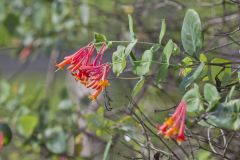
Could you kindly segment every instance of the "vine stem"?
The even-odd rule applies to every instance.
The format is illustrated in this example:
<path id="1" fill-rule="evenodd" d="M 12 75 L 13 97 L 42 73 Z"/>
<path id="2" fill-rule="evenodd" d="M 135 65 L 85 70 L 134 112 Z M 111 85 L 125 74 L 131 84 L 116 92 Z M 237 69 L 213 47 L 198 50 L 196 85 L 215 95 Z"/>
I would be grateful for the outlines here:
<path id="1" fill-rule="evenodd" d="M 158 43 L 147 42 L 141 41 L 136 42 L 139 44 L 153 45 L 157 45 L 155 44 L 161 45 Z M 133 41 L 111 41 L 109 42 L 116 43 L 130 43 Z"/>
<path id="2" fill-rule="evenodd" d="M 139 44 L 152 45 L 161 45 L 158 43 L 148 42 L 140 41 L 135 42 Z M 108 42 L 113 43 L 130 43 L 134 41 L 111 41 L 111 40 Z M 97 42 L 99 43 L 94 43 L 97 44 L 101 44 L 106 42 Z"/>

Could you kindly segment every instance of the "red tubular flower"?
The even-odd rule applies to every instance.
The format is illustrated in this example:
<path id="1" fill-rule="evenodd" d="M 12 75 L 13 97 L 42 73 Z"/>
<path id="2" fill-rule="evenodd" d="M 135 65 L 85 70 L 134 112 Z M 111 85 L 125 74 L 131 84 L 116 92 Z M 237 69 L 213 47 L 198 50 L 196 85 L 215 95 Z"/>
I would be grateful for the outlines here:
<path id="1" fill-rule="evenodd" d="M 82 48 L 72 55 L 65 57 L 64 60 L 60 63 L 56 65 L 59 69 L 63 69 L 65 65 L 69 65 L 66 69 L 70 70 L 75 79 L 79 81 L 88 88 L 94 89 L 96 91 L 88 97 L 92 100 L 96 100 L 98 96 L 105 88 L 106 87 L 110 85 L 107 79 L 106 79 L 108 74 L 110 70 L 110 65 L 107 63 L 102 63 L 103 55 L 106 49 L 106 45 L 104 42 L 94 59 L 93 58 L 93 54 L 96 49 L 95 44 L 91 43 L 86 46 Z"/>
<path id="2" fill-rule="evenodd" d="M 186 102 L 182 99 L 173 115 L 164 122 L 163 125 L 157 127 L 157 129 L 160 131 L 157 133 L 164 135 L 165 138 L 171 138 L 169 137 L 176 139 L 179 144 L 185 140 L 184 128 L 185 128 L 186 110 L 187 106 Z"/>
<path id="3" fill-rule="evenodd" d="M 4 135 L 1 131 L 0 133 L 0 151 L 3 147 L 4 141 Z"/>

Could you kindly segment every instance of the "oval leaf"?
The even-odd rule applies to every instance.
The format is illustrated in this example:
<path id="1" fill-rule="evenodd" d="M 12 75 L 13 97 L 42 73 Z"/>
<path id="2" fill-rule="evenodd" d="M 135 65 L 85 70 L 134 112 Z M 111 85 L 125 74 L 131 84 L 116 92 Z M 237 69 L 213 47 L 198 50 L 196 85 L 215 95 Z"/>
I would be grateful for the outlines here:
<path id="1" fill-rule="evenodd" d="M 157 75 L 157 82 L 164 81 L 165 81 L 166 78 L 169 65 L 169 60 L 172 53 L 173 52 L 174 44 L 172 41 L 173 40 L 169 40 L 165 47 L 164 46 L 162 57 L 162 64 Z"/>
<path id="2" fill-rule="evenodd" d="M 138 75 L 144 75 L 149 72 L 152 61 L 153 55 L 152 49 L 148 50 L 146 50 L 143 54 L 141 60 L 142 61 L 136 62 L 135 61 L 134 68 L 134 73 Z"/>
<path id="3" fill-rule="evenodd" d="M 200 75 L 205 65 L 204 63 L 201 63 L 195 70 L 191 71 L 188 75 L 184 77 L 180 84 L 179 88 L 181 89 L 179 90 L 186 90 L 186 88 L 194 82 Z"/>
<path id="4" fill-rule="evenodd" d="M 206 85 L 205 83 L 204 90 L 204 97 L 205 99 L 208 103 L 209 104 L 208 107 L 207 111 L 209 111 L 214 108 L 214 107 L 218 102 L 221 97 L 220 96 L 218 92 L 216 87 L 214 85 L 207 83 Z"/>
<path id="5" fill-rule="evenodd" d="M 120 46 L 117 47 L 117 51 L 114 52 L 112 56 L 112 60 L 113 72 L 114 73 L 118 76 L 122 73 L 126 66 L 126 59 L 124 51 L 125 51 L 125 47 L 120 45 Z"/>
<path id="6" fill-rule="evenodd" d="M 143 76 L 136 84 L 134 87 L 133 92 L 132 90 L 132 95 L 134 98 L 141 89 L 144 84 L 145 80 L 145 79 Z"/>
<path id="7" fill-rule="evenodd" d="M 27 138 L 29 138 L 32 134 L 39 121 L 37 116 L 35 115 L 26 115 L 19 118 L 18 126 L 18 129 L 19 133 L 26 137 Z"/>
<path id="8" fill-rule="evenodd" d="M 199 52 L 202 47 L 203 39 L 202 34 L 201 21 L 197 12 L 192 9 L 189 9 L 185 15 L 183 22 L 181 33 L 181 38 L 184 49 L 188 54 L 196 58 L 200 57 L 199 56 Z"/>

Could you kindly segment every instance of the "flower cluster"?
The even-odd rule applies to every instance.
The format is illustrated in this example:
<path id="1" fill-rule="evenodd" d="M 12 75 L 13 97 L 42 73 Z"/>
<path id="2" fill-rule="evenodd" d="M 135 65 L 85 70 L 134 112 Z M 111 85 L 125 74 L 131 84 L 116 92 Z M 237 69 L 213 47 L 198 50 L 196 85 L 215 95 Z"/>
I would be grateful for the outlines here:
<path id="1" fill-rule="evenodd" d="M 0 133 L 0 151 L 3 147 L 4 143 L 4 135 L 1 131 Z"/>
<path id="2" fill-rule="evenodd" d="M 110 65 L 107 63 L 102 63 L 103 57 L 103 55 L 107 48 L 105 43 L 103 43 L 100 49 L 97 53 L 97 54 L 93 59 L 94 52 L 96 49 L 96 45 L 95 47 L 94 43 L 89 43 L 88 45 L 78 50 L 78 51 L 71 55 L 64 58 L 64 60 L 60 63 L 56 65 L 59 69 L 63 69 L 66 65 L 68 65 L 67 70 L 70 70 L 72 74 L 75 78 L 78 82 L 79 81 L 88 88 L 94 89 L 96 91 L 88 97 L 92 100 L 96 100 L 99 94 L 104 90 L 106 86 L 109 86 L 109 83 L 107 79 L 106 79 L 108 74 L 110 70 Z"/>
<path id="3" fill-rule="evenodd" d="M 182 99 L 179 105 L 178 105 L 176 110 L 173 115 L 164 122 L 163 125 L 158 125 L 157 128 L 159 130 L 159 134 L 165 135 L 163 136 L 166 138 L 171 138 L 169 137 L 176 139 L 179 144 L 185 140 L 185 136 L 184 131 L 185 126 L 186 112 L 187 106 L 186 102 Z"/>

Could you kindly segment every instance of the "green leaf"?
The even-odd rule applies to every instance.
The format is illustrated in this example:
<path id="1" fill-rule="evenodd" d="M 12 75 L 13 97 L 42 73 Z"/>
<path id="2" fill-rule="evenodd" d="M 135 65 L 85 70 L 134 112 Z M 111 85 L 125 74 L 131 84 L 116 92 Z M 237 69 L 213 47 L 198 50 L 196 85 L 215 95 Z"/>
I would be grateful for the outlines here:
<path id="1" fill-rule="evenodd" d="M 194 87 L 188 91 L 187 91 L 183 97 L 184 101 L 185 100 L 187 104 L 187 113 L 191 115 L 197 115 L 195 114 L 199 115 L 202 111 L 204 111 L 203 105 L 202 103 L 201 96 L 200 94 L 198 85 L 194 84 Z"/>
<path id="2" fill-rule="evenodd" d="M 67 147 L 67 136 L 61 127 L 53 127 L 55 128 L 47 129 L 45 132 L 46 145 L 47 149 L 56 154 L 60 154 L 65 152 Z"/>
<path id="3" fill-rule="evenodd" d="M 1 80 L 0 83 L 0 94 L 1 92 L 0 97 L 0 104 L 6 101 L 7 99 L 10 95 L 10 86 L 5 80 Z"/>
<path id="4" fill-rule="evenodd" d="M 161 81 L 165 81 L 167 76 L 167 72 L 168 70 L 170 57 L 173 51 L 174 45 L 175 44 L 171 41 L 173 40 L 169 40 L 165 47 L 164 46 L 162 57 L 162 62 L 163 64 L 161 66 L 157 75 L 157 82 L 159 83 Z"/>
<path id="5" fill-rule="evenodd" d="M 213 109 L 220 99 L 221 98 L 218 92 L 216 87 L 214 85 L 207 83 L 206 83 L 204 87 L 204 97 L 206 101 L 207 101 L 209 105 L 208 106 L 207 111 L 209 111 Z"/>
<path id="6" fill-rule="evenodd" d="M 128 15 L 129 26 L 130 38 L 132 41 L 136 39 L 135 34 L 133 30 L 133 20 L 131 15 Z"/>
<path id="7" fill-rule="evenodd" d="M 136 62 L 135 61 L 134 69 L 134 73 L 141 76 L 142 75 L 144 75 L 148 73 L 149 72 L 152 61 L 153 55 L 152 49 L 148 50 L 146 50 L 143 54 L 141 60 L 142 61 Z"/>
<path id="8" fill-rule="evenodd" d="M 89 23 L 90 15 L 90 8 L 88 4 L 89 3 L 84 2 L 80 5 L 79 10 L 80 8 L 80 17 L 83 24 L 86 25 Z"/>
<path id="9" fill-rule="evenodd" d="M 134 40 L 130 43 L 128 45 L 125 50 L 125 57 L 128 57 L 130 53 L 136 44 L 138 40 L 136 39 Z"/>
<path id="10" fill-rule="evenodd" d="M 105 35 L 101 34 L 95 32 L 94 35 L 94 42 L 96 43 L 107 42 L 107 39 Z"/>
<path id="11" fill-rule="evenodd" d="M 1 34 L 0 39 L 0 45 L 4 45 L 2 46 L 6 45 L 4 46 L 9 46 L 9 45 L 11 42 L 11 36 L 9 32 L 5 26 L 0 24 L 0 36 Z"/>
<path id="12" fill-rule="evenodd" d="M 100 106 L 97 111 L 97 114 L 102 117 L 104 117 L 104 108 L 101 106 Z"/>
<path id="13" fill-rule="evenodd" d="M 221 73 L 219 72 L 223 69 L 222 68 L 221 66 L 211 65 L 210 69 L 211 73 L 211 79 L 216 85 L 216 81 L 215 79 L 218 74 L 218 78 L 222 83 L 223 85 L 227 85 L 231 80 L 231 64 L 227 65 L 224 65 L 229 68 L 225 68 Z M 211 63 L 215 64 L 228 63 L 232 61 L 226 59 L 220 58 L 214 58 L 211 62 Z"/>
<path id="14" fill-rule="evenodd" d="M 202 47 L 203 39 L 202 34 L 201 21 L 197 12 L 192 9 L 188 9 L 186 14 L 185 15 L 183 22 L 181 34 L 182 43 L 185 51 L 190 55 L 198 59 L 199 55 L 199 52 Z"/>
<path id="15" fill-rule="evenodd" d="M 197 81 L 197 79 L 200 75 L 205 65 L 204 63 L 201 63 L 195 70 L 191 71 L 188 75 L 184 77 L 180 84 L 179 88 L 181 89 L 179 90 L 186 90 L 186 88 L 192 84 L 196 79 Z"/>
<path id="16" fill-rule="evenodd" d="M 126 58 L 125 54 L 124 50 L 125 52 L 125 47 L 120 45 L 116 48 L 118 49 L 113 53 L 112 58 L 112 67 L 113 73 L 117 75 L 118 77 L 121 74 L 126 67 Z"/>
<path id="17" fill-rule="evenodd" d="M 161 43 L 166 31 L 166 23 L 164 18 L 162 21 L 161 29 L 159 37 L 159 44 L 161 44 Z"/>
<path id="18" fill-rule="evenodd" d="M 19 118 L 18 126 L 18 129 L 19 133 L 27 138 L 29 138 L 32 134 L 35 128 L 38 124 L 39 120 L 37 116 L 35 115 L 25 115 Z"/>
<path id="19" fill-rule="evenodd" d="M 183 65 L 185 66 L 189 66 L 193 64 L 193 59 L 192 61 L 191 57 L 187 57 L 189 56 L 185 57 L 182 61 Z M 189 67 L 190 68 L 184 67 L 181 73 L 184 77 L 185 76 L 189 74 L 192 70 L 192 69 L 193 68 Z"/>
<path id="20" fill-rule="evenodd" d="M 216 110 L 213 112 L 209 112 L 208 116 L 206 118 L 208 123 L 209 123 L 217 127 L 232 130 L 239 131 L 240 129 L 240 100 L 238 99 L 234 99 L 236 100 L 232 100 L 227 103 L 222 103 L 217 106 L 217 110 Z"/>
<path id="21" fill-rule="evenodd" d="M 146 79 L 142 76 L 141 78 L 135 85 L 132 92 L 132 97 L 135 97 L 139 91 L 140 91 L 144 84 L 145 80 Z"/>
<path id="22" fill-rule="evenodd" d="M 225 99 L 225 103 L 229 102 L 231 100 L 235 90 L 235 86 L 232 86 L 231 89 Z"/>
<path id="23" fill-rule="evenodd" d="M 12 136 L 12 132 L 9 126 L 8 125 L 8 124 L 1 122 L 0 125 L 0 132 L 2 132 L 4 137 L 3 142 L 3 144 L 4 146 L 9 144 L 11 142 Z"/>
<path id="24" fill-rule="evenodd" d="M 112 139 L 110 140 L 109 140 L 105 148 L 104 155 L 103 154 L 103 159 L 101 160 L 107 160 L 107 159 L 110 149 L 112 143 Z"/>

